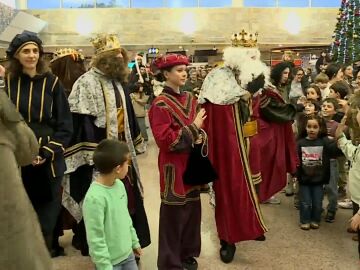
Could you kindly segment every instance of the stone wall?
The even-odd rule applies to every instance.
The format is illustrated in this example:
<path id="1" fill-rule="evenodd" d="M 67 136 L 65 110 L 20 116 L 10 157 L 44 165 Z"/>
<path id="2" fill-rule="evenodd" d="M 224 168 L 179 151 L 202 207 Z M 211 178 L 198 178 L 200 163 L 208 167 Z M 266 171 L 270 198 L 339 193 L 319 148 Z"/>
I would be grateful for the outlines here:
<path id="1" fill-rule="evenodd" d="M 315 44 L 322 45 L 329 44 L 336 21 L 337 9 L 315 8 L 222 8 L 168 9 L 164 8 L 158 9 L 99 9 L 67 9 L 45 10 L 28 10 L 28 12 L 48 22 L 48 27 L 42 32 L 41 37 L 46 45 L 70 45 L 74 46 L 89 45 L 89 38 L 97 33 L 106 32 L 118 33 L 123 45 L 160 45 L 181 44 L 185 45 L 224 44 L 228 43 L 230 35 L 234 32 L 238 32 L 243 29 L 259 32 L 259 44 L 293 44 L 302 45 Z M 79 32 L 90 32 L 90 34 L 80 35 Z"/>

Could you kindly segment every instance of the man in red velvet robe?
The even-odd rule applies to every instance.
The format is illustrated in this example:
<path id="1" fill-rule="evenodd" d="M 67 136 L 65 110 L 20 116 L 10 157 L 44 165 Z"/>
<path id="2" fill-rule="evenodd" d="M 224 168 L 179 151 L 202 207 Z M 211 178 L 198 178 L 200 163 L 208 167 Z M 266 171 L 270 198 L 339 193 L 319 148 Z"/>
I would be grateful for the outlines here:
<path id="1" fill-rule="evenodd" d="M 219 177 L 213 185 L 215 193 L 215 212 L 216 224 L 221 246 L 220 255 L 222 261 L 228 263 L 232 261 L 236 250 L 235 243 L 247 240 L 265 240 L 264 234 L 267 230 L 263 220 L 258 201 L 253 179 L 260 180 L 260 172 L 251 172 L 249 157 L 248 136 L 256 134 L 256 120 L 250 128 L 250 134 L 243 134 L 249 131 L 244 129 L 244 124 L 248 121 L 249 115 L 247 115 L 249 107 L 250 93 L 246 89 L 247 84 L 264 72 L 268 72 L 268 68 L 260 61 L 260 51 L 256 48 L 229 47 L 224 50 L 224 67 L 219 67 L 210 72 L 204 81 L 199 97 L 199 101 L 208 114 L 203 125 L 208 134 L 209 142 L 209 157 Z"/>

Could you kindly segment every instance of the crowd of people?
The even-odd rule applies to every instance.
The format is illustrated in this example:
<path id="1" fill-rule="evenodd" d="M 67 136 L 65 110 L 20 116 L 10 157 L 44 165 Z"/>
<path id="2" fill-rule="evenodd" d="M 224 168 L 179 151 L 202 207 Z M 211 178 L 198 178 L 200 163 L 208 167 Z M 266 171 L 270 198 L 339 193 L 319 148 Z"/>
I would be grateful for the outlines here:
<path id="1" fill-rule="evenodd" d="M 246 39 L 238 40 L 224 50 L 224 66 L 192 68 L 186 56 L 174 54 L 160 56 L 154 60 L 150 70 L 141 62 L 141 56 L 136 56 L 133 70 L 128 69 L 128 55 L 116 35 L 102 34 L 91 40 L 95 51 L 89 71 L 85 69 L 84 56 L 75 49 L 60 49 L 55 52 L 48 70 L 43 59 L 44 51 L 42 41 L 33 33 L 25 32 L 15 36 L 6 52 L 10 64 L 5 68 L 0 65 L 0 111 L 2 171 L 12 185 L 6 185 L 6 201 L 15 211 L 5 211 L 5 226 L 15 230 L 1 230 L 5 235 L 0 243 L 6 245 L 16 232 L 17 238 L 10 247 L 5 247 L 7 260 L 16 269 L 49 270 L 49 257 L 45 253 L 45 246 L 52 257 L 66 255 L 58 240 L 64 229 L 72 229 L 74 234 L 72 243 L 85 257 L 90 255 L 98 270 L 136 269 L 143 249 L 152 243 L 144 203 L 144 192 L 136 156 L 144 153 L 149 139 L 147 119 L 159 151 L 160 197 L 161 197 L 157 267 L 161 270 L 198 269 L 197 257 L 201 254 L 201 192 L 209 192 L 215 209 L 216 228 L 219 240 L 219 255 L 222 262 L 230 264 L 236 253 L 236 243 L 247 240 L 265 241 L 268 229 L 261 213 L 261 203 L 281 203 L 276 194 L 284 190 L 287 196 L 294 196 L 294 206 L 299 209 L 299 223 L 302 230 L 319 229 L 323 212 L 327 223 L 334 223 L 338 206 L 354 209 L 348 232 L 360 234 L 360 177 L 357 157 L 360 140 L 360 70 L 353 70 L 353 64 L 343 65 L 332 63 L 323 53 L 316 66 L 316 75 L 309 69 L 297 68 L 289 58 L 269 69 L 261 60 L 260 52 L 254 43 L 248 44 Z M 326 193 L 328 204 L 325 211 L 322 204 Z M 24 222 L 13 223 L 20 217 Z M 24 260 L 15 259 L 20 255 Z"/>

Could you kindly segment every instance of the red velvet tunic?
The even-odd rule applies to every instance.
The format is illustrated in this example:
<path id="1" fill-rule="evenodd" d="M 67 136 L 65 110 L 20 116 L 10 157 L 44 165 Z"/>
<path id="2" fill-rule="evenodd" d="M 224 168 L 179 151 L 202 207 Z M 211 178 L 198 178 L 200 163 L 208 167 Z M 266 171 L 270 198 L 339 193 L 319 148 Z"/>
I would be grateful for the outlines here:
<path id="1" fill-rule="evenodd" d="M 287 173 L 295 173 L 298 162 L 296 150 L 296 144 L 294 135 L 291 126 L 292 122 L 286 119 L 292 114 L 296 112 L 294 107 L 289 104 L 285 104 L 280 95 L 273 91 L 265 91 L 261 96 L 259 95 L 253 98 L 253 116 L 257 116 L 258 126 L 258 134 L 250 138 L 251 152 L 256 152 L 253 156 L 257 157 L 251 159 L 251 168 L 257 172 L 260 167 L 262 181 L 259 186 L 259 198 L 260 202 L 264 202 L 280 191 L 285 187 L 287 179 Z M 260 111 L 262 106 L 270 101 L 275 104 L 267 106 L 272 106 L 272 110 L 280 119 L 283 114 L 285 119 L 282 123 L 265 120 Z"/>
<path id="2" fill-rule="evenodd" d="M 149 113 L 149 119 L 152 131 L 156 142 L 159 148 L 159 152 L 158 163 L 160 175 L 160 187 L 162 203 L 170 205 L 183 205 L 190 201 L 199 200 L 199 187 L 190 186 L 183 184 L 183 175 L 186 168 L 190 150 L 198 135 L 198 130 L 194 124 L 192 124 L 195 119 L 197 112 L 197 102 L 190 93 L 182 92 L 178 94 L 168 87 L 165 87 L 162 93 L 154 101 Z"/>
<path id="3" fill-rule="evenodd" d="M 267 231 L 263 220 L 253 182 L 249 163 L 247 150 L 240 121 L 240 112 L 238 104 L 228 105 L 217 105 L 208 102 L 203 105 L 206 111 L 207 115 L 204 128 L 207 131 L 209 140 L 209 158 L 218 174 L 219 178 L 214 182 L 215 198 L 216 201 L 215 214 L 217 229 L 219 238 L 229 243 L 234 243 L 246 240 L 253 240 L 262 235 Z"/>

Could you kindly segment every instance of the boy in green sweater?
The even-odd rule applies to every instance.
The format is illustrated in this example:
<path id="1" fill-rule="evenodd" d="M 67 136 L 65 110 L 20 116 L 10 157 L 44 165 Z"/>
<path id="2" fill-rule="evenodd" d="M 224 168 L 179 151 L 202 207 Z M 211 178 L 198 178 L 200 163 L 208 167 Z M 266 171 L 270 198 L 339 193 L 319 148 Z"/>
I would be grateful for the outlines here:
<path id="1" fill-rule="evenodd" d="M 91 185 L 85 197 L 83 205 L 83 212 L 90 255 L 98 270 L 122 270 L 120 269 L 134 270 L 138 269 L 134 255 L 141 256 L 141 250 L 138 238 L 132 224 L 127 205 L 127 194 L 124 185 L 121 180 L 127 175 L 128 169 L 129 151 L 127 145 L 116 140 L 111 140 L 107 139 L 100 142 L 95 151 L 93 157 L 94 164 L 100 174 L 97 178 Z"/>

